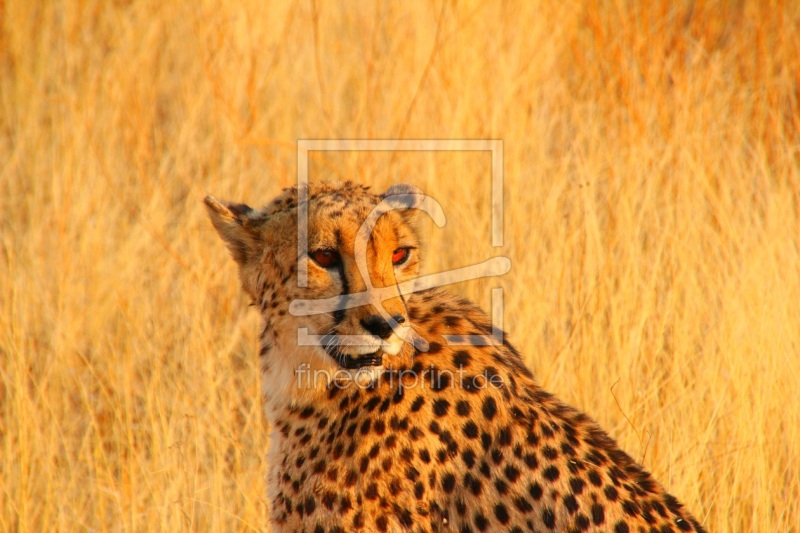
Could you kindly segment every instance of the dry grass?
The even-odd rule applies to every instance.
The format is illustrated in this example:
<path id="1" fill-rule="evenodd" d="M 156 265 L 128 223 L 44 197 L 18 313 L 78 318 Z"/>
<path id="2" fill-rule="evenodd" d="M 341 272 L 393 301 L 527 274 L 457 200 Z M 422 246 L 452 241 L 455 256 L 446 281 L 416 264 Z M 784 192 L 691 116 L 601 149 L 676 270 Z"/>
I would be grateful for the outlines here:
<path id="1" fill-rule="evenodd" d="M 296 180 L 295 140 L 305 138 L 497 138 L 505 140 L 506 242 L 502 251 L 489 247 L 487 155 L 330 153 L 313 157 L 312 178 L 334 175 L 374 182 L 378 188 L 397 180 L 419 183 L 443 203 L 450 220 L 445 230 L 431 230 L 430 269 L 466 265 L 501 252 L 513 260 L 513 271 L 499 282 L 506 288 L 505 325 L 546 387 L 589 412 L 715 531 L 799 531 L 800 517 L 800 243 L 800 7 L 789 2 L 594 2 L 380 4 L 359 9 L 315 1 L 281 5 L 272 2 L 40 1 L 9 0 L 0 7 L 0 530 L 226 531 L 267 529 L 264 475 L 267 428 L 260 408 L 255 342 L 259 319 L 240 294 L 234 266 L 205 217 L 201 202 L 204 193 L 260 204 Z M 485 289 L 497 282 L 467 284 L 457 289 L 488 305 Z"/>

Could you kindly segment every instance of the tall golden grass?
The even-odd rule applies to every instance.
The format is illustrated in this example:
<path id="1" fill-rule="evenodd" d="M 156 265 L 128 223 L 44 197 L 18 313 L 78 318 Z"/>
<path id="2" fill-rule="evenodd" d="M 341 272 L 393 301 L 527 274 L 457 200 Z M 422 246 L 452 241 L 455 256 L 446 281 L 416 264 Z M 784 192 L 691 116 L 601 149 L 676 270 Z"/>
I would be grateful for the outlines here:
<path id="1" fill-rule="evenodd" d="M 200 200 L 207 193 L 259 205 L 296 180 L 297 139 L 503 139 L 505 161 L 505 241 L 502 249 L 491 248 L 487 153 L 314 153 L 311 178 L 352 178 L 383 188 L 395 180 L 416 183 L 441 201 L 449 218 L 445 229 L 429 228 L 429 271 L 471 264 L 501 253 L 512 259 L 513 270 L 502 279 L 468 283 L 455 289 L 489 306 L 488 287 L 505 287 L 504 325 L 545 387 L 590 413 L 713 531 L 800 531 L 800 40 L 800 9 L 794 1 L 490 2 L 376 3 L 53 0 L 0 2 L 0 529 L 6 531 L 247 531 L 268 529 L 264 474 L 268 429 L 261 410 L 256 345 L 259 318 L 240 293 L 234 265 L 207 220 Z"/>

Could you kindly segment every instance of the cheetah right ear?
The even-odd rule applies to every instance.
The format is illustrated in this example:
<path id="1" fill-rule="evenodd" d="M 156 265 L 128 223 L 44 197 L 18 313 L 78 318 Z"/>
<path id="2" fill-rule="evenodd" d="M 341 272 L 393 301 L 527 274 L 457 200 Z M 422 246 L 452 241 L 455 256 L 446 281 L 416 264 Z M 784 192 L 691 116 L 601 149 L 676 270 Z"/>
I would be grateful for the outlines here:
<path id="1" fill-rule="evenodd" d="M 230 250 L 236 262 L 241 266 L 245 265 L 255 254 L 257 250 L 258 238 L 253 223 L 258 212 L 245 204 L 240 204 L 221 201 L 210 195 L 203 200 L 206 206 L 213 225 Z"/>

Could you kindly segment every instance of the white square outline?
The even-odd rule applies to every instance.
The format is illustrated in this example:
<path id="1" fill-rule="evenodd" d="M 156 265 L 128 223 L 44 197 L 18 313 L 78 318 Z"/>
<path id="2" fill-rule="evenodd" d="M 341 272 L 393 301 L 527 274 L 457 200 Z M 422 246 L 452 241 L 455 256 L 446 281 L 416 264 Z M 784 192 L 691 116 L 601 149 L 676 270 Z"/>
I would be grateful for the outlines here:
<path id="1" fill-rule="evenodd" d="M 503 216 L 504 212 L 503 192 L 504 166 L 503 140 L 497 139 L 297 139 L 298 229 L 297 282 L 299 287 L 304 288 L 308 286 L 308 272 L 307 261 L 301 260 L 308 254 L 308 211 L 309 153 L 313 151 L 454 151 L 487 151 L 491 153 L 492 207 L 492 247 L 502 247 L 504 238 Z M 493 288 L 492 293 L 492 344 L 503 342 L 503 288 Z M 484 345 L 488 342 L 481 336 L 460 336 L 444 335 L 446 342 L 450 345 Z"/>

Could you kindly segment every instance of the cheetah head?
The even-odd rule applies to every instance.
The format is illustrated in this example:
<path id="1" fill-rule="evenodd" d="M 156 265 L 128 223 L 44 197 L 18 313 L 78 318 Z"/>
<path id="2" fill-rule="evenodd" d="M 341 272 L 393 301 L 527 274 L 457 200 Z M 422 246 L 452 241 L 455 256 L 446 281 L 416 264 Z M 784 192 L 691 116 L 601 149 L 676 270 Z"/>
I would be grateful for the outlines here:
<path id="1" fill-rule="evenodd" d="M 264 208 L 256 210 L 242 204 L 224 202 L 210 196 L 204 199 L 214 226 L 230 250 L 238 266 L 243 289 L 260 309 L 265 321 L 261 342 L 262 367 L 265 374 L 284 374 L 277 379 L 294 381 L 287 373 L 315 373 L 315 385 L 320 372 L 328 377 L 358 374 L 361 379 L 372 379 L 398 359 L 409 356 L 413 351 L 406 341 L 413 337 L 402 287 L 419 275 L 419 241 L 414 221 L 418 214 L 415 203 L 424 196 L 417 190 L 405 185 L 395 185 L 383 194 L 372 194 L 362 185 L 347 182 L 310 184 L 305 195 L 296 188 L 287 189 Z M 298 221 L 306 211 L 307 215 L 307 250 L 299 250 Z"/>

